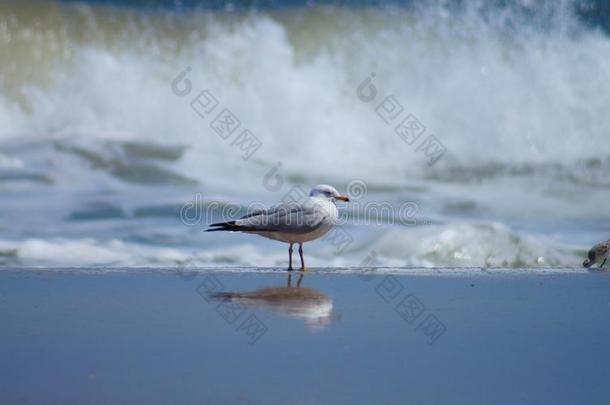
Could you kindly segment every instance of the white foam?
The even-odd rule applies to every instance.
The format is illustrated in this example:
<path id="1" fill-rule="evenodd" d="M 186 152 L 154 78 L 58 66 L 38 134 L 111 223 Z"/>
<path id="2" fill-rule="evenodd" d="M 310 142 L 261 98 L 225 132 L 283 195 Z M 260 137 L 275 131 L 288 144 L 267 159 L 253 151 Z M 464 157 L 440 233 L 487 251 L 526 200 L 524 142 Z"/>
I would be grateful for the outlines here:
<path id="1" fill-rule="evenodd" d="M 216 21 L 203 15 L 194 28 L 198 40 L 173 43 L 179 49 L 175 55 L 154 51 L 182 38 L 127 40 L 118 48 L 100 40 L 75 44 L 69 63 L 50 64 L 52 81 L 44 86 L 28 83 L 22 84 L 32 112 L 15 113 L 19 103 L 4 96 L 0 101 L 0 138 L 69 135 L 100 139 L 125 139 L 189 145 L 189 152 L 179 164 L 184 174 L 207 173 L 206 182 L 213 183 L 214 175 L 245 166 L 238 153 L 211 131 L 206 123 L 191 110 L 187 102 L 201 89 L 208 89 L 265 143 L 257 157 L 270 164 L 282 159 L 286 173 L 305 173 L 312 177 L 360 178 L 399 181 L 407 173 L 410 178 L 426 171 L 425 158 L 403 143 L 375 113 L 372 105 L 365 104 L 356 97 L 356 87 L 372 71 L 376 72 L 375 84 L 380 95 L 393 95 L 447 146 L 448 156 L 441 164 L 485 162 L 559 162 L 610 155 L 610 144 L 606 141 L 610 120 L 606 113 L 609 88 L 610 40 L 595 31 L 565 36 L 525 31 L 509 37 L 475 15 L 457 20 L 450 26 L 435 13 L 413 19 L 406 11 L 342 11 L 327 9 L 334 17 L 316 23 L 316 33 L 300 31 L 299 22 L 289 18 L 272 18 L 261 12 L 253 13 L 238 24 Z M 192 66 L 193 93 L 182 100 L 170 91 L 171 79 L 187 66 Z M 236 186 L 260 190 L 260 178 L 266 168 L 249 167 Z M 369 13 L 364 28 L 351 25 L 360 13 Z M 96 29 L 104 30 L 101 13 Z M 307 21 L 318 21 L 300 9 Z M 341 171 L 337 171 L 337 156 L 341 156 Z M 343 25 L 350 27 L 346 32 L 338 28 Z M 126 24 L 124 35 L 132 28 Z"/>
<path id="2" fill-rule="evenodd" d="M 92 238 L 78 239 L 69 239 L 61 238 L 46 240 L 32 238 L 18 242 L 0 241 L 0 250 L 14 250 L 18 259 L 25 265 L 64 266 L 108 266 L 157 265 L 176 265 L 185 260 L 188 256 L 174 249 L 150 247 L 130 244 L 119 240 L 99 241 Z"/>
<path id="3" fill-rule="evenodd" d="M 517 232 L 499 223 L 486 224 L 456 223 L 452 224 L 406 229 L 395 229 L 385 234 L 372 248 L 378 255 L 403 260 L 402 265 L 412 266 L 459 267 L 537 267 L 578 266 L 580 262 L 579 248 L 563 244 L 545 237 L 539 237 Z"/>

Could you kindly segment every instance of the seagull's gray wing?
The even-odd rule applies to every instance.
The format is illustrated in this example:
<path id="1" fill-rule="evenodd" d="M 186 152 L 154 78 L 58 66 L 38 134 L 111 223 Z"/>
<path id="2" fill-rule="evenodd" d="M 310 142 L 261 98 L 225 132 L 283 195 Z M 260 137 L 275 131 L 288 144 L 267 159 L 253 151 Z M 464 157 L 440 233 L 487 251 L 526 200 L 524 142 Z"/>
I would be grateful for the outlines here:
<path id="1" fill-rule="evenodd" d="M 275 206 L 265 209 L 261 209 L 255 210 L 239 218 L 240 220 L 261 215 L 270 215 L 274 213 L 280 209 L 288 209 L 293 205 L 295 205 L 295 208 L 298 209 L 298 206 L 295 204 L 282 204 Z"/>
<path id="2" fill-rule="evenodd" d="M 281 204 L 266 210 L 259 210 L 249 214 L 237 220 L 223 223 L 214 224 L 210 225 L 217 228 L 207 230 L 209 231 L 224 230 L 250 232 L 276 232 L 296 234 L 308 233 L 319 227 L 325 219 L 324 212 L 315 204 L 305 204 L 301 205 L 293 203 L 291 204 Z"/>

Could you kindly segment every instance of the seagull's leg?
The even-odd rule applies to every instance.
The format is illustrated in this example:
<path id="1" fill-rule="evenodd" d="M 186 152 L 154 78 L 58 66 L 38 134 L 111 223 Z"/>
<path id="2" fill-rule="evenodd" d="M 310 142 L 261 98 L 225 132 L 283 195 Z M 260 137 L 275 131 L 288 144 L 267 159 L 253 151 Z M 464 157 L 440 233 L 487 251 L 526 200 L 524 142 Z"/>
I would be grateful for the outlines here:
<path id="1" fill-rule="evenodd" d="M 600 268 L 604 268 L 603 267 L 606 262 L 607 258 L 605 259 L 604 260 L 600 266 Z"/>
<path id="2" fill-rule="evenodd" d="M 288 253 L 289 251 L 289 266 L 288 270 L 290 271 L 293 270 L 292 265 L 292 259 L 293 247 L 293 243 L 290 243 Z"/>
<path id="3" fill-rule="evenodd" d="M 299 243 L 299 250 L 301 265 L 301 271 L 306 271 L 305 264 L 304 265 L 303 248 L 303 244 L 301 243 Z"/>

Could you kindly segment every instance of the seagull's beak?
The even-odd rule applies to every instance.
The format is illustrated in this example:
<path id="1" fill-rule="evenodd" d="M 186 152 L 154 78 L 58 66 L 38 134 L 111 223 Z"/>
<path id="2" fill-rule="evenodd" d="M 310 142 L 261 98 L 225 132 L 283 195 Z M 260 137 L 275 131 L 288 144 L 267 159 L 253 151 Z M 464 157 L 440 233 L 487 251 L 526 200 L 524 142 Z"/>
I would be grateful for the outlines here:
<path id="1" fill-rule="evenodd" d="M 338 200 L 347 202 L 349 201 L 349 197 L 344 195 L 340 195 L 335 198 Z"/>

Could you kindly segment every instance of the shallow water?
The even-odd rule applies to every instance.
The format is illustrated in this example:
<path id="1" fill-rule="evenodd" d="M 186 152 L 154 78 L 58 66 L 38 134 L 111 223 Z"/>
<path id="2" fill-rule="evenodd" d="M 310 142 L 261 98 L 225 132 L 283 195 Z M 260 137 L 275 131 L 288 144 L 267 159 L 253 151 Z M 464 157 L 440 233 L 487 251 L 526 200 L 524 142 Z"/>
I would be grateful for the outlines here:
<path id="1" fill-rule="evenodd" d="M 117 2 L 47 2 L 40 4 L 8 1 L 0 5 L 0 241 L 0 264 L 32 266 L 170 266 L 180 264 L 223 266 L 286 266 L 286 246 L 245 235 L 203 234 L 206 224 L 237 216 L 253 206 L 275 204 L 297 185 L 306 190 L 318 183 L 329 183 L 352 196 L 352 204 L 341 206 L 343 241 L 306 244 L 307 263 L 313 267 L 359 265 L 371 257 L 377 265 L 430 266 L 572 267 L 581 263 L 587 247 L 609 236 L 610 115 L 610 43 L 605 22 L 580 2 L 539 2 L 535 10 L 529 2 L 475 3 L 447 2 L 425 6 L 421 2 L 309 6 L 290 2 L 223 8 L 159 2 L 160 7 L 147 9 Z M 225 141 L 209 125 L 221 108 L 228 108 L 241 124 Z M 402 139 L 393 129 L 411 113 L 426 130 L 416 141 Z M 202 118 L 189 104 L 205 89 L 219 102 L 215 111 Z M 432 166 L 420 143 L 433 134 L 446 151 Z M 251 155 L 236 142 L 237 133 L 247 128 L 262 143 Z M 389 95 L 395 97 L 398 116 L 378 108 Z"/>
<path id="2" fill-rule="evenodd" d="M 324 271 L 305 274 L 299 285 L 298 274 L 294 272 L 289 289 L 286 272 L 217 272 L 202 268 L 196 276 L 164 273 L 154 269 L 107 273 L 81 268 L 82 272 L 64 271 L 0 272 L 0 375 L 0 402 L 35 402 L 106 403 L 110 402 L 187 403 L 429 403 L 601 403 L 609 397 L 606 357 L 610 351 L 608 272 L 546 274 L 524 269 L 492 274 L 477 272 L 456 276 L 449 268 L 440 276 L 419 277 L 394 274 L 330 274 Z M 209 294 L 221 292 L 249 294 L 250 301 L 212 301 Z"/>

